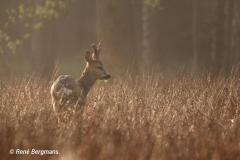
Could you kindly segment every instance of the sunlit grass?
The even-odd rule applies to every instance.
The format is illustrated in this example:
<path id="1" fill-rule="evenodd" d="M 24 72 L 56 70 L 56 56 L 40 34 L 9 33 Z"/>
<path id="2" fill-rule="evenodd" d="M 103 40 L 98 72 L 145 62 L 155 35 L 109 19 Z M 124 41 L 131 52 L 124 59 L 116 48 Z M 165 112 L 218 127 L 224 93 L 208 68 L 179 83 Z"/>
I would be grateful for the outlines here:
<path id="1" fill-rule="evenodd" d="M 76 113 L 72 110 L 62 114 L 59 121 L 52 109 L 49 90 L 52 82 L 47 81 L 36 78 L 11 79 L 0 83 L 0 153 L 1 157 L 11 159 L 16 159 L 24 156 L 16 156 L 8 154 L 10 148 L 17 148 L 24 149 L 28 148 L 45 149 L 56 149 L 60 151 L 60 158 L 65 159 L 127 159 L 131 160 L 140 159 L 212 159 L 216 160 L 221 159 L 240 159 L 240 81 L 235 75 L 228 78 L 213 78 L 210 76 L 201 76 L 195 77 L 187 76 L 175 77 L 170 80 L 156 75 L 133 77 L 129 76 L 114 79 L 109 83 L 97 83 L 88 96 L 87 104 L 82 108 L 82 112 Z M 43 159 L 41 156 L 35 156 L 30 158 Z M 45 156 L 44 159 L 55 158 L 51 156 Z"/>

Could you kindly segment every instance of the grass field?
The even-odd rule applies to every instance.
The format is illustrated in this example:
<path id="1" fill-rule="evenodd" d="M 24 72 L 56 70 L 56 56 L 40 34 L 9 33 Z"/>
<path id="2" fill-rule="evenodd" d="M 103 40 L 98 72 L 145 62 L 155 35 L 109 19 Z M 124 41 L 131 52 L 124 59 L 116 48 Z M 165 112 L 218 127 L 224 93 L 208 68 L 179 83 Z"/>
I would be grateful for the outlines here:
<path id="1" fill-rule="evenodd" d="M 188 160 L 235 160 L 240 159 L 240 80 L 238 76 L 233 75 L 226 78 L 222 77 L 214 78 L 209 75 L 205 75 L 192 77 L 187 75 L 183 75 L 168 79 L 158 75 L 148 75 L 131 78 L 133 77 L 127 76 L 113 78 L 109 83 L 97 83 L 91 91 L 87 99 L 87 103 L 78 114 L 72 110 L 67 111 L 60 115 L 60 121 L 58 121 L 57 115 L 52 110 L 49 90 L 52 82 L 47 81 L 36 78 L 19 78 L 1 81 L 0 86 L 0 159 L 36 159 L 91 160 L 167 160 L 177 159 Z M 58 150 L 60 154 L 56 156 L 44 155 L 12 155 L 8 153 L 11 148 L 16 149 L 53 149 Z"/>

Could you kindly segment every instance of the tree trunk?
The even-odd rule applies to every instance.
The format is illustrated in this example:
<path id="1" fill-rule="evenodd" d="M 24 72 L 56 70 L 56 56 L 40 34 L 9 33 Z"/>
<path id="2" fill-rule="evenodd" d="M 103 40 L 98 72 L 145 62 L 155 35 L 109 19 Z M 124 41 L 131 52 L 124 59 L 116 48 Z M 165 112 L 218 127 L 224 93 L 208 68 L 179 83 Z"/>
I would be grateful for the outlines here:
<path id="1" fill-rule="evenodd" d="M 240 3 L 239 1 L 235 1 L 234 12 L 235 12 L 234 17 L 234 21 L 233 25 L 234 29 L 233 37 L 234 37 L 233 45 L 234 53 L 235 53 L 233 59 L 234 57 L 234 60 L 235 64 L 240 65 L 240 53 L 239 55 L 240 49 L 240 45 L 239 47 L 240 39 L 240 11 L 239 13 L 240 7 Z"/>
<path id="2" fill-rule="evenodd" d="M 139 54 L 143 53 L 142 52 L 142 40 L 141 42 L 142 36 L 142 5 L 143 5 L 141 1 L 139 0 L 131 0 L 132 10 L 132 26 L 133 40 L 133 44 L 134 44 L 132 48 L 134 55 L 134 68 L 138 73 L 141 69 L 140 67 L 142 58 Z"/>
<path id="3" fill-rule="evenodd" d="M 214 60 L 214 70 L 216 74 L 218 74 L 224 69 L 223 66 L 223 62 L 225 50 L 224 32 L 225 16 L 224 11 L 226 0 L 219 0 L 217 1 L 216 18 L 217 16 L 216 25 L 215 43 Z"/>
<path id="4" fill-rule="evenodd" d="M 149 5 L 145 4 L 145 0 L 142 0 L 143 5 L 142 6 L 142 62 L 141 67 L 143 71 L 145 70 L 149 70 L 150 65 L 150 61 L 149 58 L 151 50 L 150 33 L 150 25 L 151 9 Z"/>
<path id="5" fill-rule="evenodd" d="M 225 56 L 227 57 L 225 57 L 226 71 L 227 71 L 231 70 L 231 66 L 233 63 L 233 53 L 234 55 L 233 50 L 233 28 L 234 12 L 234 0 L 228 0 L 227 16 L 228 16 L 227 22 L 227 26 L 226 41 L 227 39 L 226 44 L 226 52 Z"/>
<path id="6" fill-rule="evenodd" d="M 55 24 L 53 23 L 49 25 L 48 25 L 42 29 L 38 30 L 34 30 L 32 34 L 31 45 L 32 60 L 33 70 L 41 75 L 48 76 L 51 74 L 54 68 L 54 61 L 56 53 L 55 54 L 56 49 L 55 42 Z"/>
<path id="7" fill-rule="evenodd" d="M 192 37 L 193 49 L 192 66 L 192 73 L 196 72 L 196 71 L 198 64 L 198 8 L 199 2 L 198 0 L 194 0 L 193 2 L 193 6 L 192 23 Z"/>

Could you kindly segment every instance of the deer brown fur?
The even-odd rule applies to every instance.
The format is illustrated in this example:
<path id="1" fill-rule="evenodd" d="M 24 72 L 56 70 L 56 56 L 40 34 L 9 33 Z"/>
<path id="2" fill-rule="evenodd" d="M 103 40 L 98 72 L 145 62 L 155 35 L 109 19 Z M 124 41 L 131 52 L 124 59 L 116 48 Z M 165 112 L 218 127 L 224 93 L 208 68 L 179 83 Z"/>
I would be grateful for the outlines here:
<path id="1" fill-rule="evenodd" d="M 63 106 L 69 105 L 76 105 L 80 106 L 85 104 L 86 98 L 88 93 L 96 81 L 97 80 L 102 80 L 109 79 L 111 76 L 107 73 L 103 67 L 103 65 L 99 58 L 101 50 L 101 45 L 99 44 L 98 46 L 94 45 L 92 46 L 93 48 L 93 53 L 87 51 L 85 55 L 86 66 L 82 74 L 79 79 L 74 79 L 74 77 L 70 75 L 62 75 L 57 78 L 54 82 L 51 87 L 51 93 L 53 108 L 56 112 L 63 108 Z"/>

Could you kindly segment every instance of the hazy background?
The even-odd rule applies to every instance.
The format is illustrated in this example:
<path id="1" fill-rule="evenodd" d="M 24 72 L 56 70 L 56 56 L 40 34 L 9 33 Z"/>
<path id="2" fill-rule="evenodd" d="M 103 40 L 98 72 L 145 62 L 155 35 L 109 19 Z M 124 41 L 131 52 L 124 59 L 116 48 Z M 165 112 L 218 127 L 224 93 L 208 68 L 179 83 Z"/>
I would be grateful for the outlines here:
<path id="1" fill-rule="evenodd" d="M 19 159 L 55 159 L 70 160 L 74 159 L 87 160 L 173 160 L 177 159 L 210 160 L 240 160 L 240 73 L 239 67 L 231 73 L 232 67 L 237 67 L 240 59 L 240 1 L 234 0 L 0 0 L 0 138 L 0 159 L 14 160 Z M 90 44 L 102 41 L 103 49 L 101 57 L 106 69 L 113 77 L 109 82 L 97 82 L 88 94 L 85 106 L 63 106 L 65 111 L 57 113 L 53 111 L 50 92 L 50 88 L 55 77 L 60 74 L 72 74 L 76 77 L 80 76 L 82 70 L 85 64 L 84 59 L 85 52 L 90 49 Z M 61 153 L 57 156 L 19 155 L 9 154 L 10 149 L 57 149 Z"/>
<path id="2" fill-rule="evenodd" d="M 236 0 L 136 0 L 41 0 L 1 0 L 0 5 L 0 76 L 11 75 L 21 75 L 24 73 L 38 73 L 42 75 L 50 75 L 56 66 L 63 73 L 70 73 L 76 75 L 80 74 L 84 64 L 83 59 L 85 51 L 90 49 L 90 44 L 101 41 L 104 48 L 102 55 L 104 63 L 110 71 L 117 74 L 130 68 L 139 72 L 143 70 L 155 67 L 164 71 L 178 70 L 179 68 L 183 68 L 194 73 L 201 71 L 210 71 L 214 73 L 228 73 L 240 60 L 239 52 L 240 32 L 239 12 L 240 2 Z"/>

